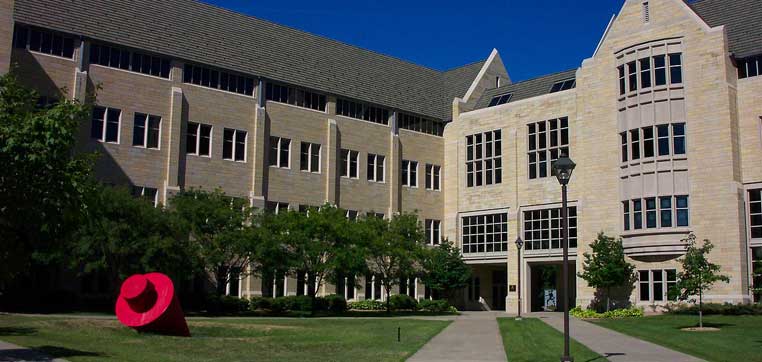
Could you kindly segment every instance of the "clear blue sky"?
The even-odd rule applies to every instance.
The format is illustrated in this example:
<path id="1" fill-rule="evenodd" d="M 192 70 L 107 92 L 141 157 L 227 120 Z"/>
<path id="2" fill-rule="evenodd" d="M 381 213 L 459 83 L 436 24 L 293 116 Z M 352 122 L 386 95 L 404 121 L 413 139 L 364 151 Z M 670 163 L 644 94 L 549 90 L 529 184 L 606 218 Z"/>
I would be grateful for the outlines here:
<path id="1" fill-rule="evenodd" d="M 513 81 L 518 81 L 579 66 L 582 60 L 591 56 L 610 19 L 622 6 L 624 0 L 456 0 L 321 0 L 258 1 L 250 0 L 203 0 L 212 4 L 393 56 L 435 69 L 444 70 L 486 58 L 493 47 L 497 48 Z"/>

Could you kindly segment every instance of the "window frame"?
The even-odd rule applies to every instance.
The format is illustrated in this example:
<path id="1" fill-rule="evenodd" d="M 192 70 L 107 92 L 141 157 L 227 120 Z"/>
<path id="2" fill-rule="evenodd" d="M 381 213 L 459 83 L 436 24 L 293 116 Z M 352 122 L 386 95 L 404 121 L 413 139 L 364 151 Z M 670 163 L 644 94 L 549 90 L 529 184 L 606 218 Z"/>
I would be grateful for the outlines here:
<path id="1" fill-rule="evenodd" d="M 359 151 L 355 151 L 350 149 L 340 149 L 341 161 L 341 177 L 349 179 L 359 179 L 360 170 Z M 352 175 L 352 163 L 354 160 L 354 169 L 355 173 L 356 174 Z"/>
<path id="2" fill-rule="evenodd" d="M 539 180 L 554 176 L 552 165 L 563 153 L 570 158 L 571 140 L 569 118 L 566 116 L 556 118 L 527 124 L 527 168 L 527 176 L 529 180 Z"/>
<path id="3" fill-rule="evenodd" d="M 753 188 L 747 190 L 747 205 L 749 218 L 748 220 L 749 239 L 757 241 L 762 240 L 762 188 Z M 759 223 L 755 222 L 755 218 L 758 218 Z M 755 231 L 758 231 L 759 235 L 755 235 Z M 760 211 L 756 211 L 757 207 Z"/>
<path id="4" fill-rule="evenodd" d="M 161 148 L 162 121 L 162 117 L 139 112 L 135 112 L 133 116 L 133 137 L 132 146 L 135 147 L 147 149 L 160 150 Z M 158 127 L 156 141 L 156 146 L 151 146 L 149 143 L 149 135 L 151 131 L 150 127 L 152 118 L 154 119 L 158 119 Z M 140 116 L 144 116 L 143 122 L 142 143 L 136 145 L 136 141 L 135 137 L 138 126 L 137 121 Z"/>
<path id="5" fill-rule="evenodd" d="M 94 106 L 91 115 L 91 131 L 90 138 L 102 143 L 119 144 L 121 143 L 121 127 L 123 114 L 122 110 L 117 108 L 104 106 Z M 114 122 L 109 121 L 110 111 L 118 112 L 118 118 L 116 124 L 116 140 L 110 140 L 108 137 L 109 124 L 113 124 Z M 96 137 L 95 132 L 96 112 L 100 112 L 102 110 L 103 114 L 100 120 L 100 136 Z"/>
<path id="6" fill-rule="evenodd" d="M 424 230 L 426 237 L 426 243 L 429 245 L 438 245 L 442 242 L 441 227 L 441 220 L 433 219 L 425 219 L 425 225 Z"/>
<path id="7" fill-rule="evenodd" d="M 564 238 L 563 230 L 562 207 L 549 207 L 526 210 L 522 210 L 521 231 L 525 242 L 524 247 L 527 252 L 545 252 L 562 250 Z M 578 247 L 578 218 L 577 205 L 567 207 L 568 218 L 569 242 L 569 249 L 574 249 Z"/>
<path id="8" fill-rule="evenodd" d="M 212 157 L 214 126 L 198 122 L 188 122 L 188 127 L 186 130 L 186 154 L 201 157 L 211 158 Z M 202 127 L 208 127 L 209 131 L 209 144 L 207 149 L 208 153 L 203 155 L 201 152 Z M 189 152 L 187 146 L 188 137 L 190 129 L 192 125 L 196 125 L 195 136 L 195 152 Z"/>
<path id="9" fill-rule="evenodd" d="M 158 188 L 154 188 L 146 186 L 130 185 L 130 192 L 133 197 L 144 199 L 150 201 L 154 207 L 158 207 L 159 203 L 159 195 Z M 146 192 L 150 193 L 148 194 L 153 193 L 153 200 L 149 200 L 151 199 L 147 197 Z"/>
<path id="10" fill-rule="evenodd" d="M 677 284 L 677 269 L 673 268 L 667 268 L 663 269 L 637 269 L 638 281 L 637 280 L 638 291 L 638 303 L 667 303 L 678 300 L 674 297 L 670 299 L 670 289 Z M 660 295 L 657 300 L 656 291 L 656 285 L 659 284 L 661 289 Z M 648 294 L 648 298 L 644 299 L 643 293 L 646 290 Z M 643 280 L 644 272 L 647 276 L 648 280 Z M 674 279 L 670 279 L 670 276 L 674 276 Z M 659 276 L 657 281 L 656 275 Z"/>
<path id="11" fill-rule="evenodd" d="M 493 212 L 489 213 L 460 215 L 461 245 L 461 252 L 464 257 L 477 256 L 480 254 L 503 254 L 508 252 L 509 245 L 508 244 L 509 233 L 507 212 Z M 488 225 L 492 225 L 492 232 L 488 232 Z M 495 241 L 495 235 L 500 235 L 500 240 Z M 488 241 L 487 234 L 492 236 L 491 241 Z M 496 231 L 495 225 L 501 225 Z M 489 251 L 488 244 L 492 246 L 491 251 Z M 499 246 L 499 250 L 495 250 L 495 245 Z M 488 218 L 493 219 L 488 224 Z M 495 217 L 501 218 L 496 222 Z M 473 246 L 475 251 L 470 251 Z M 483 247 L 479 251 L 479 246 Z M 466 250 L 467 245 L 469 250 Z"/>
<path id="12" fill-rule="evenodd" d="M 411 160 L 407 160 L 403 159 L 401 162 L 400 174 L 401 176 L 401 186 L 412 188 L 419 188 L 418 175 L 418 168 L 419 164 L 418 161 Z"/>
<path id="13" fill-rule="evenodd" d="M 425 174 L 426 182 L 426 190 L 433 191 L 441 191 L 441 166 L 427 163 L 425 166 L 426 168 L 426 176 Z"/>
<path id="14" fill-rule="evenodd" d="M 276 136 L 270 136 L 269 140 L 268 155 L 268 167 L 278 168 L 285 169 L 291 169 L 291 148 L 293 141 L 288 138 Z M 285 161 L 287 165 L 283 166 L 283 159 L 284 151 L 287 157 Z M 273 159 L 273 155 L 272 153 L 275 149 L 275 164 L 272 164 Z M 288 145 L 284 149 L 283 145 L 283 141 L 287 141 Z M 273 147 L 274 142 L 275 146 Z"/>
<path id="15" fill-rule="evenodd" d="M 229 128 L 223 128 L 223 140 L 222 144 L 223 146 L 222 159 L 228 161 L 232 161 L 242 163 L 247 163 L 248 139 L 248 131 L 244 130 L 235 129 Z M 242 158 L 239 159 L 238 151 L 238 147 L 239 142 L 238 137 L 240 133 L 244 133 L 243 152 Z M 231 149 L 231 157 L 225 157 L 225 149 L 229 142 Z M 232 139 L 228 141 L 226 138 L 229 132 L 232 132 Z"/>
<path id="16" fill-rule="evenodd" d="M 385 183 L 385 170 L 386 172 L 385 163 L 386 159 L 385 155 L 376 154 L 368 153 L 367 158 L 368 163 L 367 167 L 366 174 L 367 181 L 371 182 L 380 183 Z M 371 170 L 373 174 L 373 178 L 369 178 Z M 381 171 L 379 178 L 379 166 Z M 373 159 L 372 164 L 369 160 Z M 379 158 L 381 159 L 379 165 Z"/>
<path id="17" fill-rule="evenodd" d="M 300 171 L 309 173 L 320 174 L 322 173 L 322 144 L 307 142 L 302 141 L 300 145 Z M 305 146 L 307 146 L 307 160 L 306 165 L 304 164 Z M 317 165 L 314 164 L 315 156 L 317 159 Z M 317 147 L 317 151 L 313 150 Z"/>

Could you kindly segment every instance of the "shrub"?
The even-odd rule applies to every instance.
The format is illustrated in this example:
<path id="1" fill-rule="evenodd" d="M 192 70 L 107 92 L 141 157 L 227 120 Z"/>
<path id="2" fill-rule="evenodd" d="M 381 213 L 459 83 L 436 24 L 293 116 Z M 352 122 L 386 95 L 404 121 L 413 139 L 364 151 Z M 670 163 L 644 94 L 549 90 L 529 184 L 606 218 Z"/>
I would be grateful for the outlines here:
<path id="1" fill-rule="evenodd" d="M 704 303 L 702 310 L 704 315 L 762 315 L 762 304 L 731 304 L 727 303 L 723 304 L 715 303 Z M 667 306 L 667 312 L 673 314 L 694 315 L 698 314 L 698 305 L 674 304 Z"/>
<path id="2" fill-rule="evenodd" d="M 271 310 L 273 302 L 273 298 L 261 297 L 257 296 L 250 299 L 250 310 L 254 311 L 259 310 Z"/>
<path id="3" fill-rule="evenodd" d="M 398 294 L 396 295 L 392 295 L 389 300 L 390 305 L 392 310 L 416 310 L 418 306 L 417 301 L 413 298 L 407 295 L 403 294 Z"/>
<path id="4" fill-rule="evenodd" d="M 327 310 L 334 313 L 341 313 L 347 311 L 348 304 L 343 296 L 332 294 L 334 295 L 329 295 L 325 297 L 325 299 L 327 306 Z"/>
<path id="5" fill-rule="evenodd" d="M 577 318 L 589 319 L 596 318 L 617 318 L 640 317 L 644 316 L 643 310 L 638 308 L 632 308 L 611 310 L 604 313 L 599 313 L 593 310 L 585 309 L 580 308 L 582 307 L 576 307 L 570 310 L 570 315 L 571 315 Z"/>
<path id="6" fill-rule="evenodd" d="M 232 296 L 225 296 L 227 295 L 220 296 L 211 294 L 206 297 L 206 308 L 207 312 L 215 314 L 237 314 L 249 310 L 249 306 L 250 304 L 248 300 Z"/>
<path id="7" fill-rule="evenodd" d="M 418 309 L 425 311 L 438 313 L 449 312 L 450 310 L 450 306 L 447 300 L 421 300 L 418 304 Z"/>
<path id="8" fill-rule="evenodd" d="M 385 310 L 385 305 L 383 302 L 376 300 L 361 300 L 363 301 L 350 302 L 347 307 L 352 310 L 359 310 L 372 311 Z"/>

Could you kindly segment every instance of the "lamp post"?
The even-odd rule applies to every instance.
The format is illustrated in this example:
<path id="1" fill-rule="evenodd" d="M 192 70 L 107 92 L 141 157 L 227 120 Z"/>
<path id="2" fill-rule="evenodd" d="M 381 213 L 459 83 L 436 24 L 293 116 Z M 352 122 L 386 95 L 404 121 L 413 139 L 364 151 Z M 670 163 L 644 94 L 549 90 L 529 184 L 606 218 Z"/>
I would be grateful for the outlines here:
<path id="1" fill-rule="evenodd" d="M 561 157 L 552 164 L 552 168 L 558 180 L 562 187 L 562 207 L 561 211 L 562 215 L 563 249 L 562 287 L 564 298 L 563 302 L 564 314 L 564 353 L 561 358 L 561 362 L 572 362 L 573 358 L 570 356 L 569 347 L 569 307 L 568 288 L 569 284 L 568 273 L 568 224 L 567 201 L 567 185 L 569 182 L 573 171 L 576 165 L 570 158 L 562 154 Z"/>
<path id="2" fill-rule="evenodd" d="M 517 297 L 518 305 L 518 315 L 516 320 L 522 320 L 521 313 L 522 304 L 521 301 L 521 252 L 524 242 L 519 236 L 515 242 L 517 249 L 518 261 L 517 268 L 518 284 L 517 288 L 518 298 Z"/>

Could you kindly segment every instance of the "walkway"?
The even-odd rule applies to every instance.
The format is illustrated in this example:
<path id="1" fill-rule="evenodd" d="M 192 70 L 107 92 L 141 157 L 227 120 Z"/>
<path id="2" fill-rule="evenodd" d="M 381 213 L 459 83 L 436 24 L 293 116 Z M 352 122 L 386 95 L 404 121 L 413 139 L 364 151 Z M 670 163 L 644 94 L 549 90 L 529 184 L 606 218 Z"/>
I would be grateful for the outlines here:
<path id="1" fill-rule="evenodd" d="M 570 318 L 570 331 L 571 337 L 612 362 L 701 362 L 702 360 L 664 347 L 629 336 L 574 318 Z M 563 333 L 563 313 L 532 313 L 529 317 L 536 317 Z"/>
<path id="2" fill-rule="evenodd" d="M 463 312 L 446 329 L 433 338 L 407 361 L 412 362 L 457 361 L 467 362 L 472 361 L 506 361 L 506 357 L 498 327 L 496 317 L 506 315 L 501 312 Z"/>
<path id="3" fill-rule="evenodd" d="M 68 362 L 63 359 L 53 358 L 42 353 L 30 349 L 5 342 L 0 341 L 0 362 Z"/>

